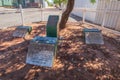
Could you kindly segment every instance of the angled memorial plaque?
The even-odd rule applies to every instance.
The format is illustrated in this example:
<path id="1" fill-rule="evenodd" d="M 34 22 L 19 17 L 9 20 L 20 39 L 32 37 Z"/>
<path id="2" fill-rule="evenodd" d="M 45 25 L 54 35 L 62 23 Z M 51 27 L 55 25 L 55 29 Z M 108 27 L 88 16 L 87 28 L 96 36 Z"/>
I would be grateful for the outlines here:
<path id="1" fill-rule="evenodd" d="M 18 26 L 13 33 L 13 37 L 25 37 L 26 34 L 31 32 L 32 28 L 33 27 L 27 26 Z"/>
<path id="2" fill-rule="evenodd" d="M 26 63 L 35 65 L 39 66 L 48 67 L 52 67 L 55 55 L 55 51 L 57 39 L 56 38 L 44 37 L 35 37 L 30 43 L 29 48 L 28 46 L 28 51 L 27 56 Z"/>
<path id="3" fill-rule="evenodd" d="M 26 30 L 16 29 L 14 33 L 13 32 L 13 37 L 24 37 L 27 33 L 27 31 Z"/>
<path id="4" fill-rule="evenodd" d="M 84 29 L 85 39 L 86 44 L 104 44 L 103 37 L 100 30 L 96 29 Z"/>

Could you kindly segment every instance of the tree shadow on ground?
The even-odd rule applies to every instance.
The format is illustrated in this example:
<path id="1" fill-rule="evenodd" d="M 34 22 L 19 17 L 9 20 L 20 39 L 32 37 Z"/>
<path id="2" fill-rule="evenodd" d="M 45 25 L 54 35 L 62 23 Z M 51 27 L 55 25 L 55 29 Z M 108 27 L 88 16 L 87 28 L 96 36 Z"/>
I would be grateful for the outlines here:
<path id="1" fill-rule="evenodd" d="M 30 65 L 25 63 L 26 59 L 27 51 L 28 51 L 29 41 L 19 40 L 19 43 L 15 42 L 14 42 L 15 38 L 14 40 L 13 38 L 13 42 L 17 44 L 9 46 L 4 49 L 3 48 L 0 52 L 0 79 L 5 80 L 119 80 L 120 76 L 119 63 L 120 62 L 118 54 L 119 54 L 119 49 L 118 51 L 119 46 L 120 45 L 111 47 L 114 43 L 114 45 L 119 43 L 111 41 L 111 38 L 107 36 L 104 36 L 105 45 L 87 45 L 84 43 L 84 39 L 82 34 L 82 30 L 80 29 L 74 29 L 68 28 L 66 33 L 60 32 L 61 35 L 65 37 L 58 45 L 57 57 L 54 63 L 54 64 L 53 68 L 48 68 Z M 39 26 L 35 26 L 32 32 L 31 36 L 35 36 L 38 35 L 39 31 L 38 32 L 35 30 L 39 30 L 42 28 Z M 43 33 L 39 33 L 41 34 L 44 34 L 45 28 L 44 29 Z M 36 31 L 36 33 L 33 32 Z"/>
<path id="2" fill-rule="evenodd" d="M 38 25 L 36 26 L 37 25 L 33 25 L 33 29 L 31 35 L 32 37 L 39 36 L 45 36 L 46 34 L 46 23 L 44 22 L 40 24 L 39 22 L 34 23 Z"/>
<path id="3" fill-rule="evenodd" d="M 117 48 L 120 46 L 114 46 L 114 50 L 113 47 L 109 47 L 109 46 L 116 45 L 120 44 L 120 42 L 116 43 L 113 39 L 114 43 L 110 43 L 109 41 L 111 41 L 111 38 L 107 36 L 104 36 L 105 40 L 104 38 L 105 44 L 103 45 L 87 45 L 83 43 L 82 41 L 84 41 L 84 40 L 81 34 L 81 30 L 79 30 L 67 29 L 71 32 L 73 32 L 69 35 L 67 35 L 67 39 L 63 42 L 65 43 L 60 44 L 58 47 L 59 50 L 58 55 L 59 56 L 61 61 L 63 64 L 67 63 L 66 66 L 62 67 L 63 68 L 68 71 L 70 70 L 68 69 L 72 67 L 71 71 L 72 70 L 75 71 L 76 79 L 74 76 L 74 79 L 79 80 L 94 80 L 96 79 L 101 80 L 108 79 L 119 80 L 120 74 L 119 76 L 120 70 L 118 70 L 119 66 L 119 56 L 115 56 L 118 55 L 119 55 L 119 50 Z M 82 42 L 82 43 L 78 43 L 76 40 L 78 39 L 79 42 Z M 70 78 L 68 78 L 68 80 L 73 80 Z M 107 37 L 107 41 L 106 39 Z M 70 41 L 71 39 L 71 43 Z M 112 63 L 112 67 L 111 65 Z M 78 76 L 77 74 L 78 72 Z M 73 76 L 72 74 L 71 76 Z M 104 77 L 105 76 L 107 77 Z"/>
<path id="4" fill-rule="evenodd" d="M 27 49 L 29 42 L 27 41 L 23 41 L 23 42 L 10 46 L 5 49 L 0 51 L 1 52 L 0 57 L 0 63 L 1 61 L 0 65 L 1 63 L 0 70 L 0 74 L 1 72 L 0 77 L 0 78 L 4 80 L 23 80 L 22 78 L 23 76 L 21 75 L 24 75 L 28 72 L 31 67 L 32 66 L 29 66 L 25 64 L 25 60 L 27 53 Z"/>
<path id="5" fill-rule="evenodd" d="M 3 42 L 1 43 L 8 41 L 12 41 L 14 38 L 10 36 L 13 34 L 14 29 L 10 30 L 5 30 L 7 31 L 2 30 L 4 31 L 0 30 L 0 36 L 1 34 L 0 38 L 0 42 Z M 8 37 L 8 35 L 9 35 L 9 36 Z"/>

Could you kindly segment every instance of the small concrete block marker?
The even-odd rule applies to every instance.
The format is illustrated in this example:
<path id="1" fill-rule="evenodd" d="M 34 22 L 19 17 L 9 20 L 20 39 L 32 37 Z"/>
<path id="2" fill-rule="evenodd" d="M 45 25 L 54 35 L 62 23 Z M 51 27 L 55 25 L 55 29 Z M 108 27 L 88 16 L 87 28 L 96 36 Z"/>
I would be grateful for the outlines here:
<path id="1" fill-rule="evenodd" d="M 83 31 L 85 36 L 85 43 L 88 44 L 104 44 L 103 37 L 101 31 L 102 30 L 94 29 L 89 29 L 85 28 Z"/>

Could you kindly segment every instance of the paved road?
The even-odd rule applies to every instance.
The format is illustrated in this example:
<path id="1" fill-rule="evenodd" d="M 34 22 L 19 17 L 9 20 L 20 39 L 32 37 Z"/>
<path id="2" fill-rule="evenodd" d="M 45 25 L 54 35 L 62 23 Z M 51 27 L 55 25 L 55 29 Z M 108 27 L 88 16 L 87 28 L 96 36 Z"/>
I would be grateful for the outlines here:
<path id="1" fill-rule="evenodd" d="M 30 8 L 26 9 L 23 9 L 24 19 L 24 23 L 26 24 L 34 22 L 45 21 L 49 20 L 48 19 L 48 16 L 51 15 L 57 15 L 61 16 L 61 11 L 57 10 L 59 9 L 52 8 L 42 9 L 42 10 L 38 8 Z M 4 10 L 4 8 L 1 12 L 0 10 L 0 28 L 5 28 L 9 27 L 14 26 L 22 25 L 21 16 L 21 14 L 20 13 L 16 13 L 17 11 L 17 9 L 8 10 L 10 9 Z M 70 18 L 69 21 L 76 21 L 74 19 Z"/>

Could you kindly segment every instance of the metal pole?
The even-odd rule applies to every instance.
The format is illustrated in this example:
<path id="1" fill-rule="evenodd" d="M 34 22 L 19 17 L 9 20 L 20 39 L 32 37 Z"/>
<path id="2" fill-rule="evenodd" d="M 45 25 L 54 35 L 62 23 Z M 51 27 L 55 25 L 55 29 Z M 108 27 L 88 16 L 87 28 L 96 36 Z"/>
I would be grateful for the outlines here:
<path id="1" fill-rule="evenodd" d="M 112 0 L 107 1 L 109 2 L 105 2 L 104 12 L 102 13 L 104 13 L 103 16 L 103 20 L 101 26 L 104 27 L 105 25 L 105 24 L 107 13 L 108 6 Z"/>
<path id="2" fill-rule="evenodd" d="M 85 23 L 85 19 L 86 13 L 86 9 L 83 9 L 83 17 L 82 22 Z"/>
<path id="3" fill-rule="evenodd" d="M 21 16 L 22 26 L 24 26 L 24 18 L 23 14 L 22 5 L 21 4 L 19 5 Z"/>
<path id="4" fill-rule="evenodd" d="M 42 8 L 43 10 L 43 5 L 41 3 L 41 21 L 43 21 L 43 11 Z"/>
<path id="5" fill-rule="evenodd" d="M 104 27 L 106 18 L 107 12 L 107 5 L 104 6 L 106 6 L 103 13 L 104 13 L 103 16 L 103 20 L 101 26 Z"/>

